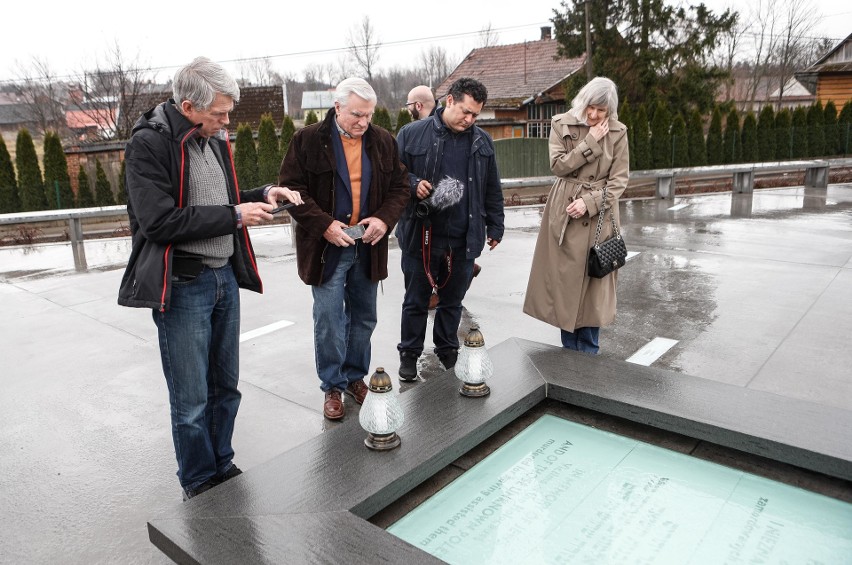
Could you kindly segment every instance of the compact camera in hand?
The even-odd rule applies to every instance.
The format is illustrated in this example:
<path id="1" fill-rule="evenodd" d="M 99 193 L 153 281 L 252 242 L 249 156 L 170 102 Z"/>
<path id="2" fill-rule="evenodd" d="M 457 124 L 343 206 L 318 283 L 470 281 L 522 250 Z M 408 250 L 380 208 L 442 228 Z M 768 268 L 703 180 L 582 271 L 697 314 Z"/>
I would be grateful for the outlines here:
<path id="1" fill-rule="evenodd" d="M 347 235 L 354 240 L 361 239 L 365 233 L 366 229 L 364 225 L 360 224 L 348 227 L 341 230 Z"/>

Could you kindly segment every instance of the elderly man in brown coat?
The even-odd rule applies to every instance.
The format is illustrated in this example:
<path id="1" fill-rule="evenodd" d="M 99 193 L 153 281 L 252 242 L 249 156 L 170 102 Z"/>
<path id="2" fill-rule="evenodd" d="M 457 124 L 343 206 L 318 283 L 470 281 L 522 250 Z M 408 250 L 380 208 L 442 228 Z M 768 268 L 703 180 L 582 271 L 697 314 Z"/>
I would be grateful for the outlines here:
<path id="1" fill-rule="evenodd" d="M 549 143 L 551 169 L 557 177 L 549 195 L 536 245 L 524 306 L 524 313 L 560 328 L 563 347 L 595 354 L 599 351 L 599 328 L 613 322 L 616 310 L 617 270 L 600 279 L 587 276 L 588 251 L 594 244 L 598 214 L 607 213 L 600 235 L 601 242 L 611 236 L 613 230 L 608 214 L 613 213 L 618 224 L 618 200 L 627 186 L 629 171 L 627 128 L 617 120 L 618 97 L 615 85 L 610 79 L 599 77 L 589 82 L 574 99 L 570 111 L 553 117 Z M 602 201 L 606 187 L 606 202 Z"/>

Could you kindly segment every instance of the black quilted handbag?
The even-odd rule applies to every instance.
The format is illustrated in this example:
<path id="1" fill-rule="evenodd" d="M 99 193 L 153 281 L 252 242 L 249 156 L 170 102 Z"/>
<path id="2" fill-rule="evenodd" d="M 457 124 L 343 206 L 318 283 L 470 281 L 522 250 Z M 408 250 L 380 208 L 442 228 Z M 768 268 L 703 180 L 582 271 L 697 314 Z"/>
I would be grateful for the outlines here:
<path id="1" fill-rule="evenodd" d="M 625 265 L 627 253 L 626 245 L 618 229 L 612 209 L 609 209 L 612 226 L 613 236 L 599 244 L 600 235 L 603 223 L 603 217 L 606 212 L 606 208 L 598 214 L 594 244 L 589 252 L 588 261 L 588 276 L 596 278 L 602 278 L 621 267 Z M 602 206 L 606 201 L 606 188 L 604 188 L 602 199 Z"/>

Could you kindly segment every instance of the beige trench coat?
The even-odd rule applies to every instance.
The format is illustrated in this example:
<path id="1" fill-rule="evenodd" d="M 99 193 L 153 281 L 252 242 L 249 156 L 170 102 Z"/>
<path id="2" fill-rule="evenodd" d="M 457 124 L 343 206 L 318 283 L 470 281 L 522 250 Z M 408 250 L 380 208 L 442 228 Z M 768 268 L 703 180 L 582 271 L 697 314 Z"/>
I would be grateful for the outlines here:
<path id="1" fill-rule="evenodd" d="M 616 310 L 617 271 L 601 279 L 592 278 L 586 275 L 589 249 L 593 246 L 598 215 L 601 210 L 603 190 L 607 186 L 606 214 L 601 232 L 601 241 L 613 234 L 608 210 L 613 210 L 619 227 L 618 200 L 626 188 L 629 174 L 627 127 L 614 119 L 609 119 L 609 133 L 598 143 L 591 134 L 588 127 L 566 112 L 554 117 L 549 141 L 550 167 L 557 178 L 548 196 L 536 245 L 523 309 L 526 314 L 567 331 L 585 327 L 603 327 L 613 322 Z M 570 219 L 565 210 L 573 198 L 582 198 L 588 210 L 580 219 Z"/>

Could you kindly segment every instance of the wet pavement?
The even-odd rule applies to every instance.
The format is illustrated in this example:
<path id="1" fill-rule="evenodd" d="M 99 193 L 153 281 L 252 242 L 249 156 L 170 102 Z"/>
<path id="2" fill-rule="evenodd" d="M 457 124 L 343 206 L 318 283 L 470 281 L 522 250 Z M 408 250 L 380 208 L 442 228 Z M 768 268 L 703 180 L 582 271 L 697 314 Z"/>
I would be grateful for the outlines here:
<path id="1" fill-rule="evenodd" d="M 169 561 L 147 541 L 146 521 L 171 512 L 180 500 L 170 433 L 167 399 L 150 311 L 118 307 L 116 294 L 129 246 L 128 238 L 89 241 L 86 245 L 89 273 L 75 273 L 69 244 L 52 244 L 29 248 L 0 248 L 0 303 L 3 307 L 0 412 L 0 563 L 165 563 Z M 623 231 L 632 256 L 620 273 L 618 320 L 601 333 L 602 356 L 623 360 L 633 358 L 682 373 L 852 411 L 852 350 L 847 346 L 852 328 L 852 183 L 821 189 L 761 189 L 752 196 L 727 193 L 679 198 L 673 201 L 635 200 L 622 202 Z M 298 280 L 288 226 L 252 230 L 266 294 L 243 293 L 241 387 L 243 398 L 234 441 L 238 466 L 247 471 L 325 430 L 313 357 L 310 289 Z M 521 310 L 541 212 L 539 207 L 507 208 L 507 232 L 502 244 L 476 261 L 484 268 L 469 290 L 462 328 L 479 323 L 489 347 L 516 336 L 557 346 L 559 331 L 524 315 Z M 402 282 L 398 249 L 390 251 L 390 276 L 381 287 L 372 363 L 396 374 Z M 443 372 L 431 351 L 420 360 L 421 379 Z M 350 400 L 348 418 L 358 415 Z M 851 430 L 825 430 L 849 436 Z M 403 393 L 417 383 L 400 386 Z"/>

